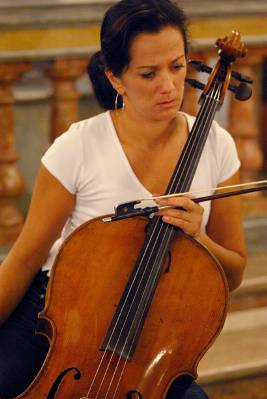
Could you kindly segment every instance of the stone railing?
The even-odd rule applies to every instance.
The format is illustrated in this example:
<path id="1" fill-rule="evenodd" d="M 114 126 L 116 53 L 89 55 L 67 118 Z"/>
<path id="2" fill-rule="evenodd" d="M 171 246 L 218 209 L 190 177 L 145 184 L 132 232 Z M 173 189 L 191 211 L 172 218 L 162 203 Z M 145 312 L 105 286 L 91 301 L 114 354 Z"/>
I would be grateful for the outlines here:
<path id="1" fill-rule="evenodd" d="M 98 47 L 99 22 L 105 10 L 114 2 L 81 0 L 77 1 L 64 0 L 59 2 L 46 0 L 37 5 L 29 0 L 0 2 L 0 26 L 2 30 L 0 41 L 0 207 L 0 245 L 12 243 L 17 236 L 23 224 L 23 217 L 17 206 L 17 200 L 23 194 L 25 178 L 16 164 L 22 150 L 16 145 L 15 132 L 19 130 L 14 111 L 19 99 L 17 88 L 23 80 L 27 85 L 27 76 L 31 70 L 38 69 L 48 82 L 49 89 L 45 95 L 49 100 L 50 120 L 47 129 L 47 144 L 68 128 L 70 124 L 80 118 L 79 101 L 83 91 L 78 88 L 77 83 L 85 73 L 88 58 Z M 267 48 L 267 5 L 263 2 L 242 1 L 242 11 L 236 9 L 232 1 L 226 1 L 220 10 L 214 2 L 201 0 L 201 10 L 197 11 L 200 1 L 187 0 L 182 3 L 191 17 L 192 52 L 189 57 L 200 59 L 206 62 L 214 61 L 217 53 L 210 51 L 217 36 L 225 36 L 232 28 L 246 32 L 244 39 L 249 48 L 249 54 L 243 61 L 238 63 L 235 69 L 255 79 L 255 87 L 253 97 L 248 102 L 238 102 L 230 95 L 222 112 L 222 122 L 235 138 L 242 163 L 242 180 L 248 181 L 256 178 L 266 162 L 266 123 L 263 131 L 264 110 L 262 77 L 267 72 L 262 68 L 266 66 Z M 196 90 L 188 88 L 183 109 L 191 113 L 196 113 L 199 94 Z M 255 208 L 255 198 L 258 202 L 257 210 L 261 209 L 265 210 L 265 202 L 259 194 L 246 206 L 247 213 L 251 213 Z M 31 134 L 37 134 L 34 125 Z M 29 112 L 24 118 L 33 117 Z"/>

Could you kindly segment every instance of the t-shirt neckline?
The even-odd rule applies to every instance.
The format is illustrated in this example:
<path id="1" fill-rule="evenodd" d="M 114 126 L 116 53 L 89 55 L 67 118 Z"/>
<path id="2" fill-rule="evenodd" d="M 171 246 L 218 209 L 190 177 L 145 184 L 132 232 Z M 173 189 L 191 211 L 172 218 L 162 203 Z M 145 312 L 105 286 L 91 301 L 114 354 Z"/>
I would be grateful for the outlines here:
<path id="1" fill-rule="evenodd" d="M 142 183 L 137 176 L 132 168 L 130 163 L 125 153 L 121 143 L 120 141 L 116 130 L 111 116 L 110 111 L 106 111 L 106 114 L 110 128 L 110 130 L 114 139 L 114 142 L 117 148 L 121 158 L 127 169 L 130 176 L 135 183 L 136 184 L 142 189 L 146 195 L 151 196 L 152 196 L 152 194 Z M 189 131 L 191 130 L 191 121 L 189 115 L 183 112 L 179 113 L 183 114 L 186 119 Z"/>

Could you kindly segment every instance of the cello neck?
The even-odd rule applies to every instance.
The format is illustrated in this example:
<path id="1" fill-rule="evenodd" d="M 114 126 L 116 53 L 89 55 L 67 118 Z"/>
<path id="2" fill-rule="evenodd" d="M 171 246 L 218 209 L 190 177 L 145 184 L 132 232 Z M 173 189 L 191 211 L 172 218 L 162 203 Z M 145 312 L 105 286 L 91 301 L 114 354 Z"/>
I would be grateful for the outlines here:
<path id="1" fill-rule="evenodd" d="M 172 194 L 176 192 L 184 192 L 189 191 L 192 182 L 204 147 L 216 112 L 220 106 L 219 99 L 219 92 L 217 91 L 213 96 L 207 95 L 203 95 L 205 96 L 189 136 L 172 176 L 167 189 L 166 194 Z"/>

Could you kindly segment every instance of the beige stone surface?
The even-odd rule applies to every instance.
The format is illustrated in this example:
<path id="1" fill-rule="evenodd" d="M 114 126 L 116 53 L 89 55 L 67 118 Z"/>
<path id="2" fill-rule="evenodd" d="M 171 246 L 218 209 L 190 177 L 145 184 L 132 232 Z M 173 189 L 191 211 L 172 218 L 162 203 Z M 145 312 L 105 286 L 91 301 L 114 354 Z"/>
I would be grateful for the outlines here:
<path id="1" fill-rule="evenodd" d="M 218 381 L 267 372 L 267 307 L 265 308 L 254 309 L 245 311 L 235 312 L 228 315 L 223 331 L 217 340 L 209 350 L 201 361 L 198 368 L 199 374 L 199 381 L 203 383 Z"/>

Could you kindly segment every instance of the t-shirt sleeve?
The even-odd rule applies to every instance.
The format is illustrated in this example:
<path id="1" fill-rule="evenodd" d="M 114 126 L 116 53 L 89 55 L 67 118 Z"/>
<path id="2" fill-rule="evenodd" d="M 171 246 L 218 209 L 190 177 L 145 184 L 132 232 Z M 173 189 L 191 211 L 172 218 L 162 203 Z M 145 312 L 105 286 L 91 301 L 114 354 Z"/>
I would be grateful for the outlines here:
<path id="1" fill-rule="evenodd" d="M 74 194 L 79 190 L 79 183 L 81 176 L 83 155 L 81 141 L 78 133 L 75 128 L 75 125 L 72 125 L 69 130 L 64 133 L 56 139 L 46 152 L 41 159 L 42 163 L 55 178 L 70 192 Z"/>
<path id="2" fill-rule="evenodd" d="M 240 161 L 238 155 L 236 146 L 233 137 L 215 121 L 213 124 L 216 131 L 217 143 L 216 142 L 217 148 L 217 158 L 219 175 L 218 178 L 218 182 L 221 183 L 235 174 L 240 167 Z"/>

